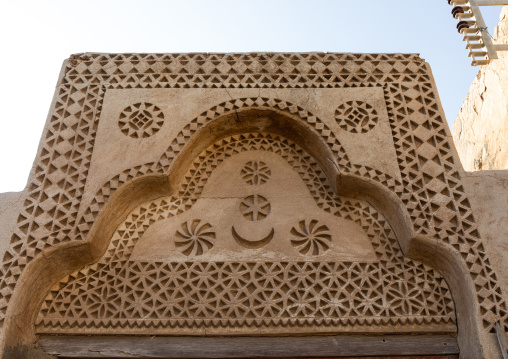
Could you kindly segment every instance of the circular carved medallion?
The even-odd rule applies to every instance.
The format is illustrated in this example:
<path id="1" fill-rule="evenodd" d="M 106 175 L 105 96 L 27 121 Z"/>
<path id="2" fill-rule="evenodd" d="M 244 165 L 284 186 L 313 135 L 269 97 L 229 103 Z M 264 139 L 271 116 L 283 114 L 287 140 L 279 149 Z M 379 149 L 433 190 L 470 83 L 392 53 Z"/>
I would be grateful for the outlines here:
<path id="1" fill-rule="evenodd" d="M 335 120 L 342 129 L 352 133 L 366 133 L 376 126 L 378 119 L 377 111 L 368 103 L 361 101 L 350 101 L 338 106 L 335 112 Z"/>
<path id="2" fill-rule="evenodd" d="M 118 124 L 122 133 L 133 138 L 146 138 L 151 136 L 158 132 L 164 123 L 164 116 L 160 108 L 150 103 L 143 102 L 141 103 L 137 103 L 124 109 L 120 115 L 119 118 Z"/>
<path id="3" fill-rule="evenodd" d="M 184 255 L 191 256 L 197 256 L 201 255 L 213 247 L 216 236 L 214 231 L 212 231 L 212 226 L 208 223 L 201 224 L 201 220 L 196 219 L 191 222 L 185 222 L 181 224 L 181 229 L 177 230 L 175 234 L 176 238 L 175 243 L 176 248 L 181 251 Z"/>
<path id="4" fill-rule="evenodd" d="M 240 211 L 245 218 L 252 221 L 256 221 L 261 220 L 267 217 L 270 212 L 271 206 L 267 199 L 260 195 L 251 195 L 244 198 L 240 204 Z"/>
<path id="5" fill-rule="evenodd" d="M 303 220 L 299 222 L 298 228 L 293 227 L 290 233 L 294 236 L 291 240 L 291 245 L 302 254 L 307 255 L 318 255 L 323 253 L 329 249 L 331 243 L 332 237 L 330 233 L 329 228 L 325 225 L 318 224 L 318 220 L 312 220 L 309 222 Z"/>
<path id="6" fill-rule="evenodd" d="M 271 171 L 269 167 L 264 162 L 260 161 L 248 161 L 245 165 L 241 171 L 242 178 L 244 179 L 247 184 L 253 185 L 257 185 L 264 184 L 269 179 L 271 175 Z"/>

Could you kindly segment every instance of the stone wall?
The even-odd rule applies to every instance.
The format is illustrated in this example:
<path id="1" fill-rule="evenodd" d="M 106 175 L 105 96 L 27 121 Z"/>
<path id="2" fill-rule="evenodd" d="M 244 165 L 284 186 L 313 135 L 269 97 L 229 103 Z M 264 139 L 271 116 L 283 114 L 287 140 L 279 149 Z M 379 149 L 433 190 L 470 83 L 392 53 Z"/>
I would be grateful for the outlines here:
<path id="1" fill-rule="evenodd" d="M 508 168 L 508 52 L 498 52 L 499 59 L 486 66 L 482 66 L 472 85 L 469 93 L 465 100 L 456 120 L 453 125 L 453 136 L 457 149 L 465 170 L 470 171 L 504 169 Z M 508 6 L 505 6 L 500 15 L 500 23 L 496 28 L 494 36 L 497 42 L 508 43 Z"/>

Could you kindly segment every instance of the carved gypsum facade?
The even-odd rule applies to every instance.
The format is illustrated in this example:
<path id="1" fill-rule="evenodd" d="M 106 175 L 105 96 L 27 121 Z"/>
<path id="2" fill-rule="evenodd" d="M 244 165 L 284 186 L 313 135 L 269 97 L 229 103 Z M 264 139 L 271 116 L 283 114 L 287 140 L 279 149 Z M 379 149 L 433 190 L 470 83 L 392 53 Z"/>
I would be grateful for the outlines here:
<path id="1" fill-rule="evenodd" d="M 432 269 L 405 259 L 387 222 L 376 210 L 364 202 L 335 196 L 326 178 L 315 161 L 293 142 L 275 135 L 259 133 L 239 135 L 220 140 L 198 156 L 175 195 L 146 203 L 134 210 L 116 231 L 105 256 L 98 263 L 70 275 L 48 296 L 40 314 L 38 332 L 59 333 L 141 332 L 179 334 L 200 332 L 219 333 L 269 331 L 293 333 L 310 329 L 329 332 L 344 330 L 379 331 L 397 325 L 409 331 L 422 330 L 455 331 L 453 304 L 446 284 Z M 317 207 L 294 200 L 294 196 L 302 196 L 297 185 L 290 186 L 291 192 L 285 195 L 279 185 L 268 189 L 268 182 L 283 179 L 287 185 L 291 180 L 280 170 L 281 164 L 263 152 L 281 156 L 300 175 Z M 238 177 L 223 190 L 217 184 L 224 183 L 224 178 L 209 185 L 215 188 L 203 194 L 209 175 L 229 157 L 238 158 L 232 170 L 224 169 L 225 174 Z M 238 208 L 243 217 L 259 226 L 275 216 L 273 223 L 265 225 L 266 243 L 261 242 L 265 234 L 257 235 L 252 227 L 231 215 L 217 217 L 206 213 L 206 209 L 227 211 L 228 205 L 234 213 Z M 256 164 L 262 164 L 265 183 L 243 185 L 240 175 L 255 174 Z M 350 227 L 362 227 L 371 242 L 354 250 L 349 242 L 362 240 Z M 195 212 L 185 218 L 161 225 L 152 235 L 145 235 L 157 222 L 187 212 Z M 310 209 L 284 224 L 281 217 L 299 204 Z M 238 204 L 237 198 L 231 199 L 235 190 L 248 195 Z M 335 229 L 333 216 L 347 219 Z M 245 238 L 237 243 L 239 228 L 244 227 Z M 153 242 L 140 249 L 136 245 L 138 241 Z M 258 246 L 248 239 L 252 236 L 261 239 Z M 207 200 L 198 210 L 201 193 Z M 302 219 L 305 214 L 319 218 Z M 332 254 L 333 246 L 343 246 Z M 228 222 L 225 228 L 220 228 L 221 222 Z M 364 262 L 353 260 L 364 257 Z M 262 192 L 267 198 L 254 193 Z"/>
<path id="2" fill-rule="evenodd" d="M 39 295 L 43 305 L 38 317 L 39 332 L 59 332 L 78 328 L 77 332 L 99 332 L 109 326 L 125 332 L 134 328 L 164 328 L 167 333 L 187 327 L 242 328 L 265 326 L 279 329 L 297 322 L 300 314 L 308 326 L 326 327 L 331 324 L 358 328 L 367 323 L 382 326 L 393 320 L 404 325 L 434 324 L 438 331 L 449 331 L 454 317 L 448 289 L 436 271 L 404 258 L 395 242 L 395 236 L 404 250 L 411 250 L 401 237 L 405 230 L 392 223 L 393 233 L 382 214 L 367 202 L 335 194 L 352 191 L 347 181 L 357 179 L 395 195 L 407 217 L 413 237 L 426 238 L 449 251 L 468 274 L 465 286 L 471 289 L 472 309 L 480 336 L 493 330 L 496 321 L 506 322 L 506 308 L 497 279 L 486 254 L 463 186 L 432 78 L 426 63 L 415 55 L 387 54 L 261 54 L 115 55 L 87 54 L 74 56 L 65 66 L 48 124 L 9 250 L 4 257 L 1 291 L 3 318 L 16 311 L 17 292 L 25 271 L 53 247 L 67 243 L 104 243 L 105 255 L 95 253 L 68 267 L 66 274 L 50 276 L 54 289 Z M 200 164 L 208 146 L 220 147 L 223 141 L 241 142 L 240 135 L 245 137 L 244 151 L 268 151 L 279 142 L 304 153 L 304 162 L 293 161 L 289 166 L 318 162 L 299 177 L 317 176 L 308 191 L 321 211 L 356 223 L 366 232 L 376 256 L 371 262 L 344 260 L 303 260 L 309 251 L 299 237 L 312 230 L 331 228 L 314 217 L 295 219 L 294 225 L 284 235 L 292 255 L 285 261 L 210 261 L 132 260 L 130 250 L 150 222 L 188 213 L 198 201 L 210 171 L 194 180 L 184 173 Z M 284 282 L 295 283 L 294 271 L 314 280 L 304 286 L 293 284 L 294 296 L 284 297 L 278 315 L 268 320 L 254 308 L 268 289 L 259 280 L 260 274 L 244 279 L 248 284 L 245 321 L 224 312 L 222 295 L 231 291 L 231 274 L 247 270 L 251 273 L 269 273 Z M 185 271 L 184 307 L 179 314 L 133 308 L 144 296 L 118 300 L 108 290 L 123 288 L 132 295 L 137 281 L 167 278 Z M 146 195 L 125 212 L 126 220 L 115 219 L 119 231 L 98 230 L 120 192 L 139 181 L 167 176 L 178 183 Z M 187 276 L 190 272 L 213 279 L 218 298 L 204 319 L 191 310 L 193 291 L 201 286 Z M 181 250 L 186 244 L 185 235 L 197 230 L 210 235 L 197 249 L 182 249 L 195 254 L 225 238 L 212 231 L 214 224 L 196 217 L 179 223 Z M 333 295 L 316 275 L 328 272 L 337 280 L 351 284 L 343 304 L 336 303 L 336 313 L 323 311 L 325 300 Z M 114 309 L 98 308 L 93 295 L 113 300 Z M 320 250 L 336 241 L 337 233 L 321 235 Z M 374 286 L 362 302 L 360 292 L 365 289 L 365 279 Z M 316 298 L 309 304 L 297 296 L 306 293 Z M 255 140 L 268 142 L 262 149 L 256 148 Z M 266 162 L 255 156 L 243 163 Z M 143 210 L 148 224 L 136 220 Z M 308 309 L 291 311 L 298 302 Z M 376 310 L 359 310 L 367 302 Z M 145 283 L 142 287 L 159 293 L 156 288 Z M 176 230 L 168 233 L 173 240 L 178 237 Z M 74 272 L 92 261 L 96 264 Z M 419 299 L 412 303 L 411 292 Z M 259 193 L 268 203 L 272 199 Z"/>

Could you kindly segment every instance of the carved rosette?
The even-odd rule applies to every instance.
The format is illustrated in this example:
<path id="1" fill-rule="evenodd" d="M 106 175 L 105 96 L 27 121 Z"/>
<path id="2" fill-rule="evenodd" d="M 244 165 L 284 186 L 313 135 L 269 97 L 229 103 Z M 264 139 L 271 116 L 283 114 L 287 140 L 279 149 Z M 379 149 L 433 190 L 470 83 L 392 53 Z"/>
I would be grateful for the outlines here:
<path id="1" fill-rule="evenodd" d="M 245 197 L 240 204 L 240 211 L 245 218 L 251 221 L 257 221 L 261 220 L 265 218 L 269 215 L 271 208 L 270 202 L 264 197 L 256 194 Z"/>
<path id="2" fill-rule="evenodd" d="M 303 255 L 318 255 L 323 253 L 329 249 L 331 244 L 332 238 L 329 229 L 326 225 L 319 224 L 318 220 L 312 220 L 308 222 L 304 220 L 301 220 L 297 228 L 293 227 L 290 232 L 294 236 L 291 240 L 291 244 Z"/>
<path id="3" fill-rule="evenodd" d="M 164 123 L 164 115 L 159 107 L 147 102 L 141 102 L 125 108 L 119 116 L 118 125 L 122 133 L 133 138 L 146 138 L 151 136 L 158 132 Z"/>
<path id="4" fill-rule="evenodd" d="M 259 161 L 250 161 L 245 164 L 241 171 L 241 174 L 246 183 L 252 185 L 258 185 L 263 184 L 267 182 L 271 175 L 271 169 L 267 166 L 265 162 Z"/>
<path id="5" fill-rule="evenodd" d="M 212 229 L 212 226 L 208 223 L 201 224 L 201 220 L 197 219 L 190 222 L 185 222 L 181 224 L 181 229 L 176 231 L 175 245 L 177 249 L 187 256 L 199 256 L 206 252 L 213 247 L 215 239 L 215 233 Z"/>
<path id="6" fill-rule="evenodd" d="M 373 129 L 376 125 L 378 121 L 378 115 L 376 110 L 369 103 L 362 101 L 350 101 L 338 106 L 335 112 L 335 120 L 340 127 L 345 130 L 352 133 L 365 133 Z"/>

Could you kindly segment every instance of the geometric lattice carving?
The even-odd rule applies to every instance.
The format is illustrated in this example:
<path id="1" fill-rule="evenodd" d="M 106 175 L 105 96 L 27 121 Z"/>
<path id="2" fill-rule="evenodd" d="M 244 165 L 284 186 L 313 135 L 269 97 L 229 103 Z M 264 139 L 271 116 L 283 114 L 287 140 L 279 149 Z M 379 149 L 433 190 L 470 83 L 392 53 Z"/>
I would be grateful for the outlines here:
<path id="1" fill-rule="evenodd" d="M 366 133 L 375 127 L 379 119 L 376 111 L 369 103 L 361 101 L 349 101 L 338 106 L 335 112 L 335 119 L 341 128 L 352 133 Z"/>
<path id="2" fill-rule="evenodd" d="M 413 283 L 405 281 L 396 281 L 389 286 L 386 292 L 386 297 L 392 302 L 392 310 L 400 315 L 410 315 L 419 311 L 424 304 L 425 299 L 417 285 Z"/>
<path id="3" fill-rule="evenodd" d="M 101 287 L 77 296 L 71 293 L 81 287 L 79 283 L 90 283 L 112 275 L 112 271 L 99 271 L 61 290 L 49 307 L 45 306 L 41 312 L 43 318 L 39 325 L 38 332 L 56 332 L 71 328 L 91 332 L 106 328 L 116 327 L 120 333 L 129 328 L 158 329 L 160 333 L 184 333 L 186 329 L 206 327 L 211 329 L 230 328 L 276 327 L 280 326 L 316 328 L 323 331 L 339 330 L 333 326 L 358 326 L 364 329 L 368 326 L 403 325 L 409 322 L 418 325 L 428 321 L 453 324 L 454 318 L 450 311 L 452 306 L 443 283 L 437 282 L 410 294 L 422 298 L 418 307 L 416 300 L 405 299 L 411 306 L 401 306 L 401 298 L 408 297 L 403 289 L 390 288 L 389 292 L 383 293 L 383 269 L 373 264 L 351 264 L 304 262 L 286 263 L 205 263 L 192 263 L 130 263 L 119 275 L 115 275 L 117 287 L 113 285 Z M 436 274 L 431 271 L 421 273 L 419 279 Z M 155 288 L 150 293 L 143 284 Z M 120 304 L 118 297 L 127 297 Z"/>
<path id="4" fill-rule="evenodd" d="M 150 103 L 144 102 L 137 103 L 124 109 L 120 115 L 118 123 L 122 133 L 133 138 L 145 138 L 151 136 L 159 131 L 164 122 L 164 116 L 160 108 Z"/>
<path id="5" fill-rule="evenodd" d="M 327 178 L 312 157 L 293 142 L 282 137 L 264 133 L 234 136 L 220 140 L 198 156 L 177 192 L 191 197 L 172 196 L 148 202 L 135 209 L 117 230 L 104 257 L 98 263 L 74 273 L 55 287 L 45 300 L 38 319 L 37 329 L 39 333 L 92 332 L 135 333 L 142 329 L 144 333 L 185 334 L 204 327 L 211 333 L 224 333 L 230 330 L 248 333 L 254 328 L 279 331 L 288 328 L 293 332 L 301 330 L 324 331 L 371 331 L 391 325 L 401 326 L 409 330 L 431 323 L 445 330 L 453 330 L 455 318 L 452 299 L 444 280 L 432 269 L 403 257 L 389 224 L 373 207 L 361 201 L 338 197 L 333 192 Z M 135 245 L 152 223 L 187 212 L 203 190 L 211 173 L 222 163 L 236 154 L 249 151 L 265 151 L 277 154 L 299 175 L 321 210 L 359 224 L 368 236 L 378 260 L 374 262 L 320 262 L 316 261 L 284 262 L 257 260 L 253 257 L 252 262 L 225 261 L 217 262 L 187 260 L 183 262 L 151 262 L 129 259 Z M 328 226 L 315 220 L 301 220 L 286 237 L 303 256 L 310 258 L 327 250 L 333 243 Z M 184 241 L 212 231 L 208 226 L 201 232 L 202 221 L 183 222 L 179 235 Z M 115 307 L 102 305 L 104 298 L 123 298 Z M 213 233 L 215 243 L 226 240 Z M 106 282 L 100 278 L 113 278 Z"/>

